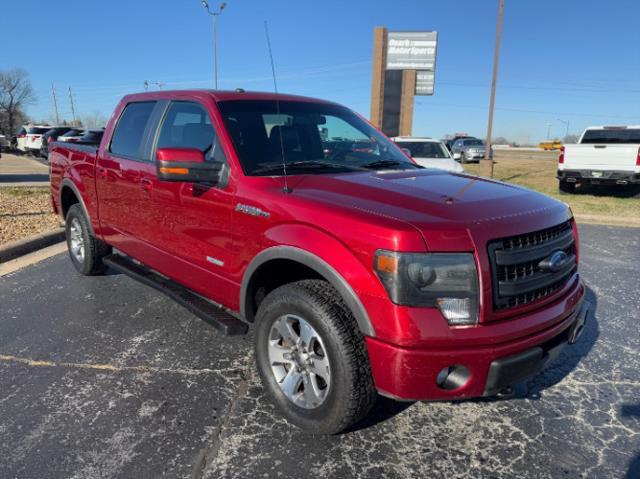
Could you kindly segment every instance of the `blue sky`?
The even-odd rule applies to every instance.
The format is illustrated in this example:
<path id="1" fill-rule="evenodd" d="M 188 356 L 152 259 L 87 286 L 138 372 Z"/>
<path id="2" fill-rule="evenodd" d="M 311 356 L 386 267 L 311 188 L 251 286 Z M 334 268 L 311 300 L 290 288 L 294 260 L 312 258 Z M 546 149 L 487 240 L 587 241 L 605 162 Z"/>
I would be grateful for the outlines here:
<path id="1" fill-rule="evenodd" d="M 413 134 L 438 137 L 458 130 L 483 137 L 486 129 L 498 0 L 454 0 L 376 1 L 230 0 L 219 22 L 219 87 L 267 90 L 273 89 L 263 23 L 269 21 L 280 91 L 332 99 L 369 116 L 373 27 L 381 24 L 392 30 L 437 30 L 439 34 L 435 95 L 416 98 Z M 39 100 L 26 110 L 36 119 L 52 118 L 51 82 L 55 82 L 62 116 L 70 118 L 67 88 L 73 87 L 80 116 L 100 112 L 107 117 L 122 94 L 142 90 L 144 80 L 165 82 L 165 88 L 207 88 L 212 86 L 212 37 L 210 20 L 199 0 L 113 0 L 107 1 L 67 0 L 63 3 L 32 0 L 27 6 L 23 0 L 2 0 L 2 15 L 0 69 L 22 67 L 28 71 Z M 588 125 L 640 123 L 640 2 L 629 0 L 592 1 L 576 0 L 506 0 L 503 40 L 495 116 L 495 134 L 524 142 L 546 138 L 549 123 L 552 136 L 563 136 L 566 128 L 557 118 L 570 121 L 572 133 Z"/>

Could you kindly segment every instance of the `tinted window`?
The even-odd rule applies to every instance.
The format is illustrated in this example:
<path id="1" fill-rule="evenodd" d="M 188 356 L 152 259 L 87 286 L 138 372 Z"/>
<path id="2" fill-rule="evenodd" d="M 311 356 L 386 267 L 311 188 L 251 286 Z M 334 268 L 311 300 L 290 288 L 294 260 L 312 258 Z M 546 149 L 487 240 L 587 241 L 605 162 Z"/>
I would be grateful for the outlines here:
<path id="1" fill-rule="evenodd" d="M 140 154 L 140 147 L 143 140 L 143 135 L 151 114 L 155 106 L 155 102 L 135 102 L 127 105 L 119 119 L 112 138 L 110 151 L 115 155 L 133 158 L 138 158 Z"/>
<path id="2" fill-rule="evenodd" d="M 271 175 L 283 173 L 282 163 L 287 163 L 287 172 L 294 174 L 311 174 L 343 172 L 373 168 L 411 169 L 418 168 L 399 149 L 396 145 L 347 108 L 332 104 L 288 101 L 243 101 L 219 101 L 219 107 L 244 171 L 248 174 Z"/>
<path id="3" fill-rule="evenodd" d="M 86 133 L 80 137 L 78 141 L 79 143 L 97 145 L 99 144 L 103 136 L 104 132 L 102 131 L 93 131 Z"/>
<path id="4" fill-rule="evenodd" d="M 48 127 L 43 127 L 45 128 L 39 127 L 33 127 L 28 130 L 28 134 L 43 134 L 50 130 L 52 128 Z"/>
<path id="5" fill-rule="evenodd" d="M 584 134 L 581 143 L 593 144 L 594 143 L 611 143 L 634 144 L 640 143 L 640 129 L 597 129 L 587 130 Z"/>
<path id="6" fill-rule="evenodd" d="M 78 136 L 82 134 L 83 130 L 75 129 L 71 129 L 71 130 L 60 136 L 65 137 Z"/>
<path id="7" fill-rule="evenodd" d="M 216 135 L 208 113 L 201 104 L 190 102 L 172 102 L 165 116 L 158 141 L 157 148 L 195 148 L 203 152 L 208 159 L 212 159 L 216 153 L 217 147 Z"/>
<path id="8" fill-rule="evenodd" d="M 412 157 L 419 158 L 449 158 L 449 155 L 442 144 L 434 142 L 422 142 L 401 141 L 397 142 L 400 147 L 408 149 Z"/>
<path id="9" fill-rule="evenodd" d="M 473 140 L 464 140 L 464 145 L 483 145 L 484 143 L 480 140 L 475 139 Z"/>

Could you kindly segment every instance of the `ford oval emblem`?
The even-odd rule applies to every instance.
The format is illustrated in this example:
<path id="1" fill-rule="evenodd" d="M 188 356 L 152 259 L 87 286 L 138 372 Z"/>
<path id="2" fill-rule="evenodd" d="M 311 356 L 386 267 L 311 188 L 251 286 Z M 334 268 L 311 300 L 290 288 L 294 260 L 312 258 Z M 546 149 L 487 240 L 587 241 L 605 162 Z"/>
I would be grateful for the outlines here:
<path id="1" fill-rule="evenodd" d="M 541 261 L 538 266 L 543 270 L 551 272 L 557 272 L 561 270 L 565 265 L 569 257 L 564 251 L 557 250 L 550 255 L 546 258 Z"/>

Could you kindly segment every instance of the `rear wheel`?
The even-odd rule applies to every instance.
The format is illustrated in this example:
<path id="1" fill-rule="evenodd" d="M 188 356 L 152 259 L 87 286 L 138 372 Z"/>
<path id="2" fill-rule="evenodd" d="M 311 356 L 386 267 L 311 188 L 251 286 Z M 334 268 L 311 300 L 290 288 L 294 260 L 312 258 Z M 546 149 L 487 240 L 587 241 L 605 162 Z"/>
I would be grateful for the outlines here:
<path id="1" fill-rule="evenodd" d="M 294 424 L 310 433 L 333 434 L 343 431 L 361 419 L 369 412 L 377 396 L 374 386 L 364 340 L 351 313 L 344 304 L 336 291 L 325 281 L 315 280 L 304 280 L 279 287 L 267 295 L 261 304 L 256 315 L 255 350 L 258 368 L 263 385 L 283 415 Z"/>
<path id="2" fill-rule="evenodd" d="M 65 225 L 66 237 L 69 254 L 72 262 L 77 271 L 84 275 L 97 275 L 103 273 L 106 268 L 101 259 L 111 253 L 111 247 L 94 237 L 91 233 L 88 221 L 83 210 L 79 204 L 74 204 L 69 209 L 66 216 Z"/>
<path id="3" fill-rule="evenodd" d="M 561 180 L 559 182 L 559 189 L 561 192 L 570 194 L 575 192 L 576 187 L 576 183 L 569 183 L 565 181 Z"/>

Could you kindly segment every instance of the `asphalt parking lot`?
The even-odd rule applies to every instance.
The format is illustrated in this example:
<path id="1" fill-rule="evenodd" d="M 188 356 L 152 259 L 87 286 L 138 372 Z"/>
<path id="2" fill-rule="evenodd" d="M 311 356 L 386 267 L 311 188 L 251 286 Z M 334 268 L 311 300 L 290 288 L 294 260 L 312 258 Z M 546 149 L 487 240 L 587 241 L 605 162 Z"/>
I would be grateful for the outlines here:
<path id="1" fill-rule="evenodd" d="M 270 477 L 357 477 L 640 478 L 640 294 L 640 229 L 585 225 L 581 227 L 582 271 L 596 310 L 578 344 L 565 350 L 546 372 L 517 387 L 515 397 L 508 400 L 479 400 L 456 403 L 400 403 L 381 399 L 367 421 L 351 432 L 335 437 L 307 436 L 281 419 L 264 396 L 253 367 L 251 337 L 225 338 L 160 294 L 119 274 L 90 278 L 78 277 L 64 253 L 0 278 L 0 478 L 172 477 L 237 478 Z"/>

